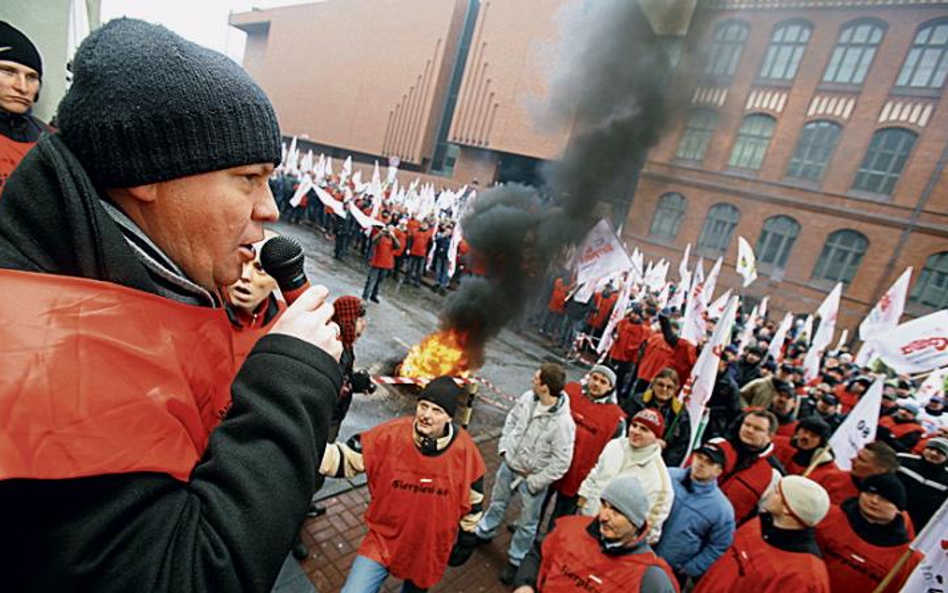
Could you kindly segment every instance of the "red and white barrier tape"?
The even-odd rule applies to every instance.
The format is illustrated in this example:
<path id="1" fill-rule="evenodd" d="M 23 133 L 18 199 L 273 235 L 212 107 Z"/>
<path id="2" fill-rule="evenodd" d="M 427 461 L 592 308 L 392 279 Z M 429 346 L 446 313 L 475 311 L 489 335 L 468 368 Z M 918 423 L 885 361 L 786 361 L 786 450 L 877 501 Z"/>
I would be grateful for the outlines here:
<path id="1" fill-rule="evenodd" d="M 415 385 L 421 387 L 425 386 L 429 381 L 421 378 L 403 377 L 397 377 L 376 375 L 371 378 L 373 382 L 380 385 Z M 474 376 L 466 378 L 460 377 L 454 377 L 455 381 L 462 385 L 473 383 L 479 383 L 508 402 L 513 402 L 515 399 L 502 391 L 496 386 L 484 378 Z"/>

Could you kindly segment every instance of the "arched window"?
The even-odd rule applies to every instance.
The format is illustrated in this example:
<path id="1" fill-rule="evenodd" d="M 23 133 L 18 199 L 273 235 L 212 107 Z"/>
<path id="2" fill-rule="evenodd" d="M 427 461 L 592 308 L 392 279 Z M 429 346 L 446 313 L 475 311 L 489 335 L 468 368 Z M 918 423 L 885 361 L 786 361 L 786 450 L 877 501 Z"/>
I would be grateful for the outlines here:
<path id="1" fill-rule="evenodd" d="M 678 145 L 676 153 L 677 158 L 698 161 L 703 160 L 718 120 L 718 114 L 710 109 L 700 108 L 692 111 Z"/>
<path id="2" fill-rule="evenodd" d="M 928 306 L 936 308 L 948 308 L 948 251 L 930 255 L 911 292 L 910 300 Z"/>
<path id="3" fill-rule="evenodd" d="M 835 148 L 842 127 L 830 121 L 815 121 L 806 124 L 802 129 L 795 152 L 788 167 L 787 176 L 792 177 L 820 181 Z"/>
<path id="4" fill-rule="evenodd" d="M 668 239 L 674 239 L 677 234 L 680 223 L 684 216 L 687 204 L 686 200 L 681 194 L 672 192 L 665 194 L 660 198 L 654 214 L 650 230 L 650 235 Z"/>
<path id="5" fill-rule="evenodd" d="M 876 50 L 884 35 L 885 25 L 880 21 L 870 21 L 862 20 L 844 26 L 841 31 L 829 63 L 823 77 L 823 82 L 859 85 L 863 83 L 873 60 Z"/>
<path id="6" fill-rule="evenodd" d="M 757 243 L 755 252 L 759 262 L 769 264 L 779 268 L 784 268 L 790 252 L 799 233 L 800 226 L 793 218 L 782 215 L 778 215 L 766 219 Z"/>
<path id="7" fill-rule="evenodd" d="M 888 128 L 879 130 L 874 134 L 863 161 L 858 171 L 853 185 L 854 189 L 880 194 L 891 195 L 916 141 L 917 135 L 911 131 L 899 128 Z"/>
<path id="8" fill-rule="evenodd" d="M 779 80 L 792 80 L 795 76 L 811 34 L 812 26 L 807 21 L 793 21 L 779 24 L 775 28 L 758 77 L 762 79 Z"/>
<path id="9" fill-rule="evenodd" d="M 708 57 L 705 67 L 705 73 L 717 76 L 732 76 L 736 70 L 749 29 L 746 23 L 734 20 L 730 20 L 718 24 L 714 29 L 713 40 L 708 53 Z"/>
<path id="10" fill-rule="evenodd" d="M 948 19 L 940 19 L 922 26 L 918 31 L 897 79 L 896 85 L 900 87 L 938 89 L 942 87 L 948 74 Z"/>
<path id="11" fill-rule="evenodd" d="M 722 252 L 726 251 L 731 237 L 740 217 L 740 213 L 737 208 L 729 204 L 722 203 L 713 206 L 709 211 L 698 241 L 698 247 L 708 250 Z"/>
<path id="12" fill-rule="evenodd" d="M 745 117 L 742 122 L 729 161 L 729 166 L 734 167 L 756 170 L 760 169 L 772 135 L 775 124 L 774 118 L 763 114 L 752 114 Z"/>
<path id="13" fill-rule="evenodd" d="M 860 233 L 853 230 L 845 229 L 834 232 L 828 236 L 818 261 L 813 271 L 812 278 L 820 280 L 841 281 L 847 284 L 851 282 L 869 245 L 868 239 Z"/>

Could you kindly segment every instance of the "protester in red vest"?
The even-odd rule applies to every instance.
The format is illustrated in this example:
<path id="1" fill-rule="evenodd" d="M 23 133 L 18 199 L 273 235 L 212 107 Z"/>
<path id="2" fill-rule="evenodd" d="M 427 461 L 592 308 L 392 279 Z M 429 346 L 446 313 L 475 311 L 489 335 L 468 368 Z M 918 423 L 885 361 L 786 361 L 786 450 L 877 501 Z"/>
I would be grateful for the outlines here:
<path id="1" fill-rule="evenodd" d="M 895 451 L 880 440 L 866 444 L 851 460 L 851 470 L 847 471 L 841 470 L 833 472 L 828 472 L 820 477 L 819 482 L 827 491 L 833 504 L 837 505 L 848 499 L 858 495 L 860 482 L 873 475 L 895 473 L 899 467 L 899 462 Z"/>
<path id="2" fill-rule="evenodd" d="M 260 261 L 260 251 L 266 240 L 278 235 L 274 231 L 266 230 L 264 240 L 254 244 L 255 256 L 252 261 L 243 263 L 240 279 L 225 290 L 226 299 L 225 308 L 234 328 L 234 353 L 237 366 L 241 365 L 257 341 L 267 333 L 271 325 L 286 308 L 286 304 L 273 293 L 277 287 L 276 281 L 264 271 Z"/>
<path id="3" fill-rule="evenodd" d="M 545 507 L 555 492 L 556 500 L 549 524 L 551 529 L 558 517 L 574 514 L 577 508 L 578 490 L 583 481 L 595 465 L 604 447 L 611 439 L 624 436 L 625 430 L 625 412 L 617 405 L 614 393 L 615 373 L 608 367 L 599 364 L 590 370 L 585 385 L 578 382 L 567 383 L 564 389 L 569 398 L 570 413 L 576 426 L 573 454 L 571 464 L 565 475 L 550 486 L 541 516 L 545 515 Z"/>
<path id="4" fill-rule="evenodd" d="M 36 143 L 42 133 L 50 131 L 48 126 L 29 113 L 38 98 L 42 76 L 42 60 L 37 48 L 23 33 L 6 22 L 0 21 L 0 48 L 4 48 L 0 56 L 0 195 L 7 179 L 25 155 Z"/>
<path id="5" fill-rule="evenodd" d="M 395 237 L 398 241 L 400 246 L 395 253 L 395 262 L 392 274 L 394 279 L 396 277 L 400 285 L 408 274 L 407 265 L 409 258 L 408 251 L 410 247 L 410 237 L 406 218 L 401 218 L 394 230 Z"/>
<path id="6" fill-rule="evenodd" d="M 369 271 L 363 291 L 362 300 L 370 300 L 375 303 L 379 303 L 378 292 L 387 273 L 395 268 L 395 256 L 402 247 L 395 233 L 395 226 L 388 223 L 372 240 L 372 254 L 369 264 Z"/>
<path id="7" fill-rule="evenodd" d="M 773 399 L 767 408 L 778 420 L 778 427 L 775 434 L 784 437 L 791 437 L 795 432 L 798 423 L 797 418 L 798 401 L 796 393 L 792 383 L 780 381 L 778 385 L 776 393 Z"/>
<path id="8" fill-rule="evenodd" d="M 877 433 L 877 438 L 892 447 L 895 451 L 904 453 L 911 452 L 925 434 L 925 429 L 917 420 L 920 406 L 912 400 L 903 400 L 898 404 L 898 409 L 894 414 L 880 417 Z"/>
<path id="9" fill-rule="evenodd" d="M 324 286 L 303 292 L 255 345 L 239 370 L 234 368 L 230 324 L 222 308 L 218 290 L 239 280 L 242 265 L 254 259 L 252 244 L 263 239 L 263 225 L 279 216 L 267 179 L 281 157 L 279 125 L 269 100 L 242 68 L 227 57 L 186 40 L 164 28 L 133 19 L 116 19 L 93 30 L 73 57 L 73 83 L 57 109 L 59 133 L 42 136 L 9 179 L 0 202 L 0 270 L 4 327 L 0 355 L 6 379 L 0 386 L 0 419 L 16 418 L 16 431 L 0 428 L 0 503 L 5 509 L 2 537 L 16 545 L 4 547 L 3 588 L 10 591 L 48 591 L 65 588 L 86 591 L 267 591 L 272 588 L 309 503 L 340 381 L 338 358 L 342 348 Z"/>
<path id="10" fill-rule="evenodd" d="M 625 474 L 612 480 L 600 493 L 601 507 L 595 519 L 582 516 L 561 517 L 555 529 L 533 547 L 521 564 L 514 580 L 514 593 L 553 593 L 569 591 L 592 591 L 604 593 L 676 593 L 680 590 L 669 565 L 653 552 L 647 541 L 649 501 L 638 479 Z"/>
<path id="11" fill-rule="evenodd" d="M 416 287 L 420 287 L 421 279 L 424 274 L 424 269 L 429 248 L 434 232 L 427 220 L 421 223 L 417 230 L 411 233 L 411 246 L 408 251 L 410 257 L 409 262 L 409 280 Z"/>
<path id="12" fill-rule="evenodd" d="M 861 482 L 859 494 L 832 508 L 824 521 L 817 529 L 817 540 L 823 552 L 833 591 L 842 592 L 874 592 L 900 558 L 909 548 L 911 537 L 902 512 L 906 503 L 906 493 L 899 479 L 891 473 L 870 476 Z M 921 552 L 914 551 L 882 593 L 898 593 L 903 585 L 922 557 Z"/>
<path id="13" fill-rule="evenodd" d="M 611 367 L 615 369 L 617 377 L 616 391 L 620 398 L 627 397 L 631 380 L 630 373 L 633 365 L 638 362 L 640 346 L 648 340 L 652 333 L 650 320 L 644 316 L 644 312 L 641 304 L 634 304 L 630 309 L 627 315 L 618 322 L 614 331 L 614 341 L 609 354 Z"/>
<path id="14" fill-rule="evenodd" d="M 600 337 L 605 326 L 610 317 L 613 308 L 618 298 L 618 293 L 611 285 L 596 293 L 593 300 L 593 307 L 588 316 L 586 322 L 590 329 L 590 333 L 595 337 Z"/>
<path id="15" fill-rule="evenodd" d="M 414 416 L 389 421 L 352 438 L 346 443 L 334 443 L 327 447 L 320 470 L 325 476 L 352 477 L 364 471 L 372 497 L 365 515 L 368 532 L 361 544 L 342 593 L 376 593 L 390 574 L 407 582 L 403 591 L 423 591 L 439 582 L 447 565 L 462 565 L 470 556 L 476 543 L 473 530 L 483 511 L 483 480 L 485 465 L 479 450 L 468 432 L 451 423 L 459 398 L 465 393 L 451 377 L 440 377 L 431 381 L 421 392 Z"/>
<path id="16" fill-rule="evenodd" d="M 780 478 L 783 472 L 783 468 L 773 455 L 774 447 L 772 441 L 776 428 L 777 421 L 771 412 L 756 409 L 746 411 L 736 435 L 729 440 L 717 439 L 712 440 L 735 454 L 736 460 L 734 467 L 719 479 L 719 486 L 734 507 L 736 523 L 740 525 L 749 520 L 756 514 L 758 506 L 763 497 Z"/>
<path id="17" fill-rule="evenodd" d="M 569 279 L 568 275 L 564 274 L 555 279 L 553 285 L 552 290 L 541 327 L 541 332 L 545 333 L 555 340 L 559 340 L 562 336 L 565 326 L 568 322 L 568 318 L 566 314 L 566 303 L 569 293 L 573 287 Z"/>
<path id="18" fill-rule="evenodd" d="M 835 464 L 832 450 L 826 445 L 831 432 L 828 424 L 821 418 L 817 416 L 810 416 L 800 421 L 792 438 L 778 435 L 774 437 L 775 455 L 789 475 L 802 475 L 818 482 L 828 474 L 838 472 L 839 468 Z"/>
<path id="19" fill-rule="evenodd" d="M 646 347 L 638 366 L 636 383 L 633 389 L 633 395 L 645 391 L 657 373 L 663 368 L 670 367 L 674 369 L 682 381 L 686 381 L 690 375 L 697 358 L 697 353 L 695 344 L 679 336 L 680 320 L 671 321 L 666 315 L 660 315 L 659 320 L 661 332 L 651 336 L 646 343 Z"/>
<path id="20" fill-rule="evenodd" d="M 831 505 L 826 492 L 812 480 L 798 476 L 788 476 L 781 479 L 764 502 L 764 512 L 738 529 L 732 546 L 700 579 L 693 593 L 830 593 L 830 577 L 818 547 L 814 527 L 822 524 Z M 853 593 L 869 589 L 847 589 Z"/>
<path id="21" fill-rule="evenodd" d="M 856 404 L 871 384 L 872 380 L 869 376 L 861 375 L 846 383 L 841 383 L 835 386 L 834 393 L 839 400 L 842 406 L 842 414 L 848 414 Z"/>

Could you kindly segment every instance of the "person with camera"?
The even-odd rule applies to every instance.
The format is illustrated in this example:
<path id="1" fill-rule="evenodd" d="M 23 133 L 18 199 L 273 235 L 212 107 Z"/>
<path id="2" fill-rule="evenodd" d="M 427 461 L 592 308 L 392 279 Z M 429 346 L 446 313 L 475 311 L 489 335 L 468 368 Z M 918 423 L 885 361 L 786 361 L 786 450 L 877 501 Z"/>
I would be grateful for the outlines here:
<path id="1" fill-rule="evenodd" d="M 395 267 L 395 255 L 401 249 L 401 244 L 395 233 L 395 224 L 389 223 L 372 238 L 372 252 L 369 264 L 370 268 L 362 295 L 362 301 L 369 300 L 375 303 L 379 303 L 378 292 L 387 273 Z"/>

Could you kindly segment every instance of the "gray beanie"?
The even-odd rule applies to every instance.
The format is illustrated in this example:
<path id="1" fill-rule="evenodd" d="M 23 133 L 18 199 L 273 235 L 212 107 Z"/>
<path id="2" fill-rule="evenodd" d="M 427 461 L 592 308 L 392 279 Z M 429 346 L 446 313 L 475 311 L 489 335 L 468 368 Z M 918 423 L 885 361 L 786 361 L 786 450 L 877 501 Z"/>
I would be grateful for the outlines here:
<path id="1" fill-rule="evenodd" d="M 122 18 L 109 22 L 84 39 L 73 61 L 74 82 L 58 107 L 57 120 L 60 136 L 98 187 L 110 188 L 130 187 L 256 163 L 279 163 L 281 159 L 281 139 L 276 116 L 266 95 L 240 66 L 224 55 L 186 40 L 167 29 L 138 20 Z"/>
<path id="2" fill-rule="evenodd" d="M 948 439 L 943 438 L 939 437 L 933 437 L 928 440 L 925 444 L 925 448 L 931 448 L 936 450 L 947 456 L 948 456 Z"/>
<path id="3" fill-rule="evenodd" d="M 595 373 L 601 374 L 609 380 L 611 386 L 614 388 L 616 385 L 617 378 L 615 373 L 612 369 L 607 366 L 603 365 L 596 365 L 590 370 L 590 374 Z"/>
<path id="4" fill-rule="evenodd" d="M 600 496 L 601 500 L 607 502 L 630 521 L 636 528 L 641 528 L 646 522 L 650 506 L 644 489 L 638 479 L 630 475 L 624 475 L 615 478 L 604 488 Z"/>

